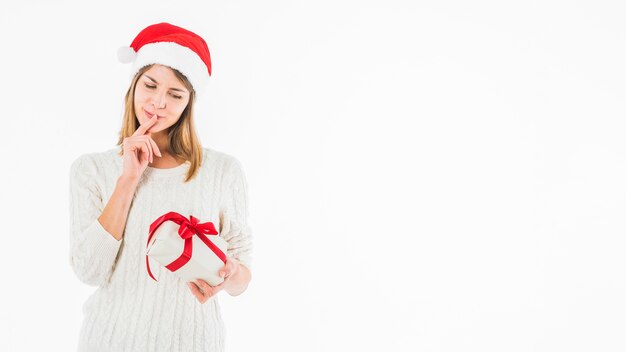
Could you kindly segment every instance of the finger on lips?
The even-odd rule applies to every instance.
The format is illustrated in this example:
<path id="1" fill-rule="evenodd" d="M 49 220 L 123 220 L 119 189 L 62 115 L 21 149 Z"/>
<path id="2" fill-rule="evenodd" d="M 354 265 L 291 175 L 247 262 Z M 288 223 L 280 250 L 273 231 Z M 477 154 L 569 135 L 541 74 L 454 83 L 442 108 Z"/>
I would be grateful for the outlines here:
<path id="1" fill-rule="evenodd" d="M 153 117 L 146 123 L 142 125 L 133 133 L 132 137 L 143 137 L 144 135 L 143 141 L 147 149 L 142 146 L 141 151 L 147 154 L 147 159 L 151 162 L 153 162 L 153 157 L 155 153 L 158 157 L 163 157 L 155 141 L 151 137 L 148 131 L 151 126 L 153 126 L 157 119 L 156 118 L 157 115 L 153 115 Z"/>
<path id="2" fill-rule="evenodd" d="M 149 141 L 150 146 L 151 150 L 151 154 L 155 154 L 160 157 L 162 157 L 162 156 L 158 147 L 156 143 L 151 137 L 151 132 L 148 132 L 150 127 L 154 126 L 154 125 L 158 119 L 156 114 L 154 114 L 150 119 L 146 125 L 148 127 L 144 133 L 146 134 Z M 151 162 L 154 161 L 152 157 Z"/>
<path id="3" fill-rule="evenodd" d="M 135 132 L 132 136 L 144 135 L 151 126 L 155 124 L 158 119 L 156 114 L 145 123 L 140 125 L 140 126 Z"/>

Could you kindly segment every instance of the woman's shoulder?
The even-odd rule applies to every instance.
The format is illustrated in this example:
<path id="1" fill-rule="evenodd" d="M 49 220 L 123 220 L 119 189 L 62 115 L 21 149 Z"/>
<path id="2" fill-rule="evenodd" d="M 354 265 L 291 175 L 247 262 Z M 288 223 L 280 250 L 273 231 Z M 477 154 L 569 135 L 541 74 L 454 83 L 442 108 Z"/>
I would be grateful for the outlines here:
<path id="1" fill-rule="evenodd" d="M 231 154 L 212 148 L 207 147 L 203 147 L 203 158 L 206 163 L 212 167 L 215 168 L 229 169 L 233 167 L 233 165 L 238 166 L 240 163 L 237 157 Z"/>
<path id="2" fill-rule="evenodd" d="M 113 170 L 116 164 L 121 164 L 122 158 L 118 153 L 119 148 L 115 147 L 107 150 L 101 151 L 84 152 L 75 157 L 71 164 L 70 169 L 73 172 L 79 172 L 102 173 L 108 170 Z"/>

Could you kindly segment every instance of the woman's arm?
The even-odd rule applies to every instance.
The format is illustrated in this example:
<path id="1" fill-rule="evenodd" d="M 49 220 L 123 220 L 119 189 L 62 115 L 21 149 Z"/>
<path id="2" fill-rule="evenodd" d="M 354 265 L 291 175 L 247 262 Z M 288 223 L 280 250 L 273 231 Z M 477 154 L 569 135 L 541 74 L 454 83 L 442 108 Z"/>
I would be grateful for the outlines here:
<path id="1" fill-rule="evenodd" d="M 104 229 L 117 240 L 121 240 L 124 231 L 135 190 L 138 184 L 137 180 L 122 176 L 120 176 L 117 181 L 116 186 L 107 204 L 98 219 Z"/>
<path id="2" fill-rule="evenodd" d="M 71 166 L 70 175 L 70 243 L 69 262 L 79 280 L 89 285 L 96 286 L 101 286 L 109 279 L 121 245 L 121 237 L 134 192 L 133 186 L 137 184 L 127 179 L 118 180 L 114 193 L 106 205 L 97 177 L 99 170 L 96 157 L 92 155 L 83 155 L 75 160 Z"/>
<path id="3" fill-rule="evenodd" d="M 204 303 L 211 297 L 221 290 L 225 290 L 232 296 L 240 295 L 246 290 L 251 279 L 252 232 L 248 222 L 248 199 L 247 180 L 241 164 L 237 159 L 232 159 L 227 172 L 225 172 L 226 183 L 223 208 L 220 214 L 220 235 L 228 242 L 227 261 L 220 271 L 221 275 L 225 276 L 225 282 L 213 287 L 201 279 L 189 283 L 190 290 L 196 297 L 200 303 Z"/>
<path id="4" fill-rule="evenodd" d="M 211 286 L 205 281 L 201 279 L 187 283 L 192 293 L 200 303 L 204 304 L 209 299 L 223 289 L 232 296 L 236 296 L 239 295 L 245 291 L 251 279 L 251 271 L 237 260 L 232 258 L 227 258 L 227 261 L 225 265 L 220 271 L 220 275 L 225 277 L 224 282 L 223 282 L 216 286 Z"/>
<path id="5" fill-rule="evenodd" d="M 229 180 L 228 184 L 225 211 L 220 217 L 220 221 L 223 222 L 223 238 L 228 242 L 227 261 L 222 271 L 227 279 L 223 289 L 232 296 L 239 295 L 245 291 L 251 279 L 251 255 L 253 246 L 252 243 L 252 231 L 248 223 L 249 212 L 248 205 L 248 189 L 247 180 L 242 165 L 238 160 L 233 158 L 231 162 L 230 169 L 228 175 Z"/>
<path id="6" fill-rule="evenodd" d="M 236 296 L 241 294 L 246 290 L 248 285 L 251 280 L 251 273 L 249 269 L 244 265 L 235 259 L 229 259 L 227 262 L 225 267 L 220 273 L 221 276 L 226 276 L 226 281 L 224 285 L 224 290 L 232 296 Z"/>

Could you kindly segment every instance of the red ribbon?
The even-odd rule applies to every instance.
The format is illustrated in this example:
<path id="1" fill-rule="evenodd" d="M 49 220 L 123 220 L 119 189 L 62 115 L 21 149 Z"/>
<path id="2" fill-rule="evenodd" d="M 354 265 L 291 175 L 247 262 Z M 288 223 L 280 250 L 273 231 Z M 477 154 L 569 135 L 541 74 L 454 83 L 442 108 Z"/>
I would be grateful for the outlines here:
<path id="1" fill-rule="evenodd" d="M 165 266 L 168 269 L 173 272 L 185 265 L 191 259 L 192 253 L 192 237 L 196 235 L 226 264 L 226 255 L 214 244 L 208 239 L 206 235 L 217 235 L 218 233 L 212 222 L 200 223 L 198 219 L 190 215 L 190 220 L 178 213 L 174 212 L 169 212 L 155 220 L 150 226 L 150 230 L 147 242 L 147 248 L 157 228 L 166 221 L 172 221 L 179 225 L 178 233 L 184 241 L 184 249 L 182 254 L 175 260 L 171 263 Z M 157 281 L 150 270 L 149 259 L 146 253 L 146 261 L 148 273 L 153 280 Z"/>

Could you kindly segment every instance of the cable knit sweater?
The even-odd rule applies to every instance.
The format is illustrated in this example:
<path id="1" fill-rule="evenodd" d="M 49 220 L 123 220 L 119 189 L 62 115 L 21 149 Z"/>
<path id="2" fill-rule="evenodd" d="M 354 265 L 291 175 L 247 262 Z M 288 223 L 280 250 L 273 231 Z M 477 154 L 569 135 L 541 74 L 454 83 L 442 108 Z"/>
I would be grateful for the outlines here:
<path id="1" fill-rule="evenodd" d="M 235 258 L 250 269 L 252 244 L 251 231 L 247 223 L 247 182 L 239 160 L 225 153 L 203 147 L 202 164 L 195 178 L 184 184 L 189 162 L 170 169 L 147 168 L 139 181 L 129 212 L 122 240 L 118 241 L 102 227 L 98 219 L 112 194 L 123 169 L 123 161 L 117 147 L 104 152 L 83 154 L 73 161 L 70 170 L 70 263 L 79 280 L 98 288 L 83 305 L 84 318 L 79 338 L 79 351 L 186 351 L 223 351 L 225 332 L 218 300 L 220 293 L 203 304 L 199 303 L 182 280 L 155 262 L 151 262 L 151 268 L 158 282 L 153 281 L 146 272 L 146 244 L 150 223 L 171 210 L 188 217 L 192 215 L 202 222 L 212 221 L 221 236 L 228 242 L 227 256 Z"/>

